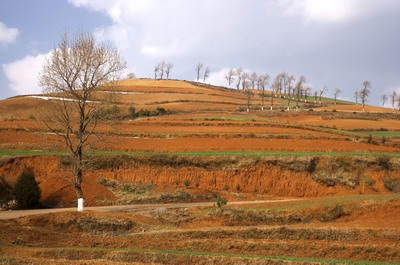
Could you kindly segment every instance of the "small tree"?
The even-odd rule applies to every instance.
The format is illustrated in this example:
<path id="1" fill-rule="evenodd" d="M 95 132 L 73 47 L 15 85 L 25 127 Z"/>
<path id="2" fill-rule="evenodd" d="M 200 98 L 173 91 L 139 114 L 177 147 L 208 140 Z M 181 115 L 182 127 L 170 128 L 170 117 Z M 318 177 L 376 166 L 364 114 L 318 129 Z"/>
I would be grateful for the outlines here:
<path id="1" fill-rule="evenodd" d="M 169 79 L 170 74 L 172 69 L 174 66 L 172 63 L 168 63 L 165 65 L 165 69 L 166 79 Z"/>
<path id="2" fill-rule="evenodd" d="M 390 98 L 393 110 L 395 107 L 395 103 L 397 98 L 397 94 L 396 91 L 394 91 L 390 94 Z"/>
<path id="3" fill-rule="evenodd" d="M 371 85 L 370 81 L 367 80 L 363 82 L 363 88 L 360 90 L 359 95 L 361 100 L 363 111 L 365 111 L 365 103 L 367 100 L 368 95 L 369 97 L 370 92 L 369 87 L 370 89 Z"/>
<path id="4" fill-rule="evenodd" d="M 225 76 L 225 78 L 228 82 L 228 86 L 230 86 L 234 79 L 235 72 L 234 69 L 231 68 L 227 73 Z"/>
<path id="5" fill-rule="evenodd" d="M 326 91 L 327 93 L 328 88 L 326 86 L 324 87 L 323 88 L 319 90 L 319 104 L 322 104 L 322 96 Z"/>
<path id="6" fill-rule="evenodd" d="M 359 93 L 360 92 L 356 91 L 354 93 L 355 100 L 357 105 L 358 105 L 358 99 Z"/>
<path id="7" fill-rule="evenodd" d="M 239 90 L 242 79 L 243 68 L 241 67 L 240 67 L 235 70 L 235 74 L 237 77 L 237 81 L 236 86 L 237 90 Z"/>
<path id="8" fill-rule="evenodd" d="M 336 88 L 334 93 L 334 97 L 335 105 L 337 104 L 337 98 L 341 92 L 342 92 L 340 88 Z"/>
<path id="9" fill-rule="evenodd" d="M 206 67 L 205 70 L 203 77 L 203 82 L 205 82 L 209 76 L 210 72 L 209 67 Z"/>
<path id="10" fill-rule="evenodd" d="M 128 79 L 131 79 L 136 78 L 136 75 L 133 73 L 128 73 L 127 76 Z"/>
<path id="11" fill-rule="evenodd" d="M 160 70 L 160 65 L 159 64 L 155 66 L 154 69 L 154 79 L 157 79 L 158 74 L 159 76 Z"/>
<path id="12" fill-rule="evenodd" d="M 41 191 L 38 183 L 35 179 L 35 175 L 30 167 L 26 167 L 21 174 L 18 179 L 14 187 L 13 194 L 19 208 L 25 209 L 29 208 L 38 207 L 41 195 Z"/>
<path id="13" fill-rule="evenodd" d="M 388 98 L 386 94 L 383 94 L 380 99 L 381 99 L 382 103 L 382 105 L 383 107 L 388 99 Z"/>
<path id="14" fill-rule="evenodd" d="M 201 70 L 203 67 L 203 63 L 199 62 L 196 67 L 196 73 L 197 79 L 196 77 L 197 82 L 198 82 L 201 76 L 200 74 Z"/>

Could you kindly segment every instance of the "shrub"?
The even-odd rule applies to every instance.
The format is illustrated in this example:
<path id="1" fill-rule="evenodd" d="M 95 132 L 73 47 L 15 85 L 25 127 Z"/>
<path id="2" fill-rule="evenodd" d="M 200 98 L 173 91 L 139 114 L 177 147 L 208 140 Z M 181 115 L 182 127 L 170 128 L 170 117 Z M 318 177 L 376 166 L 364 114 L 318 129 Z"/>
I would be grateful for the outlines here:
<path id="1" fill-rule="evenodd" d="M 133 119 L 135 116 L 136 111 L 135 107 L 131 106 L 130 108 L 129 106 L 128 112 L 129 110 L 129 114 Z"/>
<path id="2" fill-rule="evenodd" d="M 184 182 L 185 187 L 188 187 L 191 183 L 192 182 L 188 179 L 187 178 Z"/>
<path id="3" fill-rule="evenodd" d="M 384 144 L 385 144 L 387 140 L 385 136 L 382 136 L 381 143 Z"/>
<path id="4" fill-rule="evenodd" d="M 335 109 L 333 109 L 332 112 L 337 112 L 337 110 Z"/>
<path id="5" fill-rule="evenodd" d="M 229 186 L 228 185 L 224 185 L 224 188 L 222 188 L 226 191 L 230 190 L 229 189 Z"/>
<path id="6" fill-rule="evenodd" d="M 398 178 L 385 178 L 384 181 L 384 185 L 387 190 L 397 193 L 400 193 L 400 177 L 396 177 Z"/>
<path id="7" fill-rule="evenodd" d="M 227 204 L 228 200 L 225 197 L 217 196 L 216 201 L 216 206 L 220 209 Z"/>
<path id="8" fill-rule="evenodd" d="M 391 166 L 390 165 L 390 158 L 386 156 L 379 156 L 377 157 L 376 158 L 376 165 L 382 170 L 389 170 Z"/>
<path id="9" fill-rule="evenodd" d="M 199 183 L 197 181 L 194 186 L 197 188 L 199 187 Z"/>
<path id="10" fill-rule="evenodd" d="M 372 139 L 372 134 L 369 134 L 367 140 L 368 143 L 372 143 L 373 137 Z"/>
<path id="11" fill-rule="evenodd" d="M 241 188 L 239 184 L 237 184 L 236 187 L 236 191 L 239 192 L 240 192 Z"/>
<path id="12" fill-rule="evenodd" d="M 26 167 L 19 177 L 16 184 L 15 183 L 13 194 L 19 208 L 24 208 L 22 209 L 38 207 L 39 203 L 41 194 L 39 183 L 35 179 L 35 175 L 30 167 Z"/>

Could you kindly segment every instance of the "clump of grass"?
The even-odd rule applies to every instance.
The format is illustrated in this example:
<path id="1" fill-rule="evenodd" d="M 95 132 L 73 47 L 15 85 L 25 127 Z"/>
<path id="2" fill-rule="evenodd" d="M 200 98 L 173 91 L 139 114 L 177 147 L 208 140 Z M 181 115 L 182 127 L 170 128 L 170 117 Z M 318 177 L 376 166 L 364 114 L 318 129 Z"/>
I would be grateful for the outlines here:
<path id="1" fill-rule="evenodd" d="M 384 185 L 387 190 L 397 193 L 400 193 L 400 177 L 395 177 L 397 178 L 385 178 L 384 181 Z"/>
<path id="2" fill-rule="evenodd" d="M 185 187 L 189 187 L 191 183 L 192 182 L 188 179 L 187 178 L 184 182 Z"/>
<path id="3" fill-rule="evenodd" d="M 354 176 L 351 172 L 345 171 L 341 169 L 340 170 L 335 172 L 331 172 L 326 169 L 320 169 L 311 176 L 314 180 L 327 186 L 335 186 L 336 184 L 340 184 L 340 185 L 352 188 L 354 188 L 359 185 L 360 181 L 358 177 Z"/>

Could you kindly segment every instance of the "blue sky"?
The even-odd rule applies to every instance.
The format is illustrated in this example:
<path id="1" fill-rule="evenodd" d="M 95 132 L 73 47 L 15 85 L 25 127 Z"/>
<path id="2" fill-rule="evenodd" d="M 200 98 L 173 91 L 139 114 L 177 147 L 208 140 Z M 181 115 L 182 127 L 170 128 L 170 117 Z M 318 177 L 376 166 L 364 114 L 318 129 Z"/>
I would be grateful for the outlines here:
<path id="1" fill-rule="evenodd" d="M 208 82 L 219 85 L 227 85 L 224 76 L 229 68 L 243 67 L 247 71 L 274 76 L 280 72 L 285 71 L 296 76 L 305 75 L 309 86 L 318 91 L 324 86 L 328 87 L 327 97 L 332 95 L 336 87 L 342 90 L 341 98 L 351 100 L 355 91 L 360 89 L 364 80 L 372 82 L 372 92 L 368 102 L 380 106 L 380 96 L 395 90 L 400 92 L 400 1 L 394 0 L 185 0 L 0 0 L 0 99 L 22 94 L 41 93 L 37 81 L 37 76 L 44 60 L 58 42 L 62 33 L 67 29 L 71 34 L 79 30 L 93 32 L 99 40 L 110 42 L 118 48 L 128 63 L 127 72 L 133 72 L 139 77 L 152 77 L 154 66 L 163 60 L 173 63 L 172 78 L 194 80 L 196 63 L 202 62 L 211 69 L 211 74 Z"/>

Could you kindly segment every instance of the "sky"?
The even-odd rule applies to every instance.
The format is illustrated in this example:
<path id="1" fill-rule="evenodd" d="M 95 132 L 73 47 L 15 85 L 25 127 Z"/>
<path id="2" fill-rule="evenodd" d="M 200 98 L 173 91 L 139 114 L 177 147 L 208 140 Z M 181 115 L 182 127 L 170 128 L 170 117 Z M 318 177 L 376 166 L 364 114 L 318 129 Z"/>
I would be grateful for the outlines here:
<path id="1" fill-rule="evenodd" d="M 136 77 L 154 78 L 154 67 L 163 60 L 174 64 L 170 78 L 195 81 L 196 76 L 195 67 L 201 61 L 211 72 L 207 83 L 226 86 L 225 74 L 231 68 L 243 67 L 246 71 L 269 75 L 273 78 L 279 73 L 284 71 L 296 77 L 304 75 L 309 86 L 315 91 L 328 86 L 327 96 L 332 97 L 336 87 L 342 90 L 339 98 L 354 101 L 354 92 L 361 89 L 365 80 L 371 81 L 371 94 L 368 99 L 368 104 L 381 105 L 380 97 L 393 91 L 400 91 L 400 0 L 204 0 L 0 0 L 0 100 L 16 95 L 42 93 L 37 81 L 45 59 L 57 45 L 65 30 L 71 35 L 81 31 L 93 33 L 99 41 L 109 42 L 117 48 L 127 62 L 127 73 L 135 73 Z"/>

